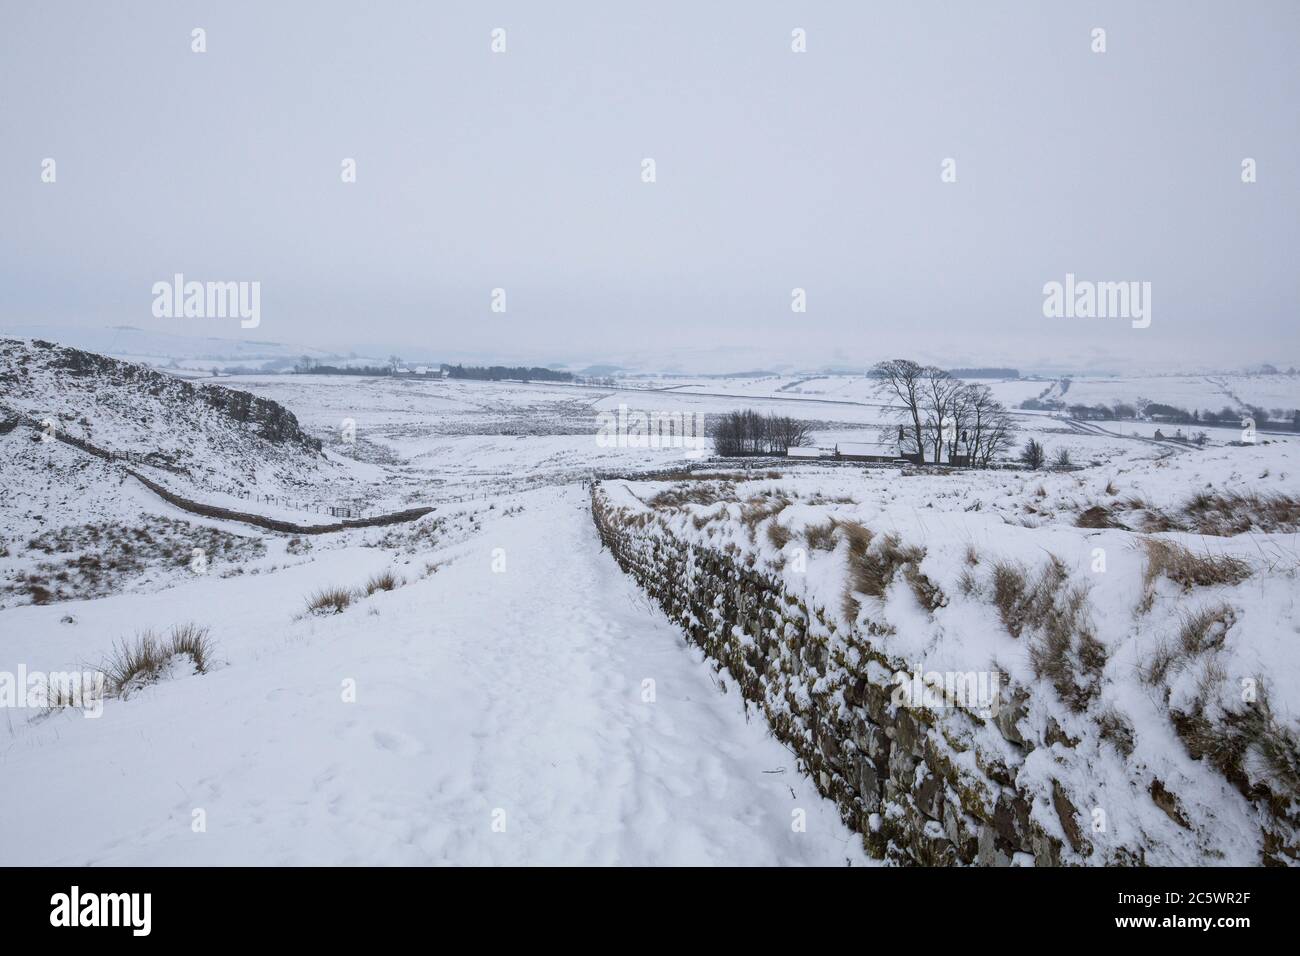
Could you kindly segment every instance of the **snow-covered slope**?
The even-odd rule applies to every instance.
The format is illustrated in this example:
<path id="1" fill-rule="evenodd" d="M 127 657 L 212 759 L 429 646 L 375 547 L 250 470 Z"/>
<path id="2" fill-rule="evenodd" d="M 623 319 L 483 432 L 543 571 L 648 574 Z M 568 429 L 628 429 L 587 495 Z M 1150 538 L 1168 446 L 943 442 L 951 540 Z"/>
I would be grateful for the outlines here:
<path id="1" fill-rule="evenodd" d="M 54 420 L 57 428 L 112 451 L 132 451 L 155 455 L 160 463 L 183 469 L 189 461 L 253 456 L 267 461 L 273 451 L 290 466 L 303 467 L 319 450 L 319 442 L 302 432 L 294 415 L 280 405 L 233 389 L 181 380 L 140 365 L 39 340 L 0 339 L 0 381 L 5 405 L 37 420 Z"/>
<path id="2" fill-rule="evenodd" d="M 275 513 L 303 524 L 320 518 L 294 513 L 288 503 L 306 510 L 356 494 L 383 495 L 382 483 L 367 481 L 377 469 L 319 451 L 319 441 L 302 431 L 292 413 L 275 402 L 217 386 L 192 384 L 138 365 L 41 342 L 0 341 L 0 605 L 103 595 L 116 589 L 154 587 L 183 578 L 196 547 L 212 560 L 241 567 L 234 556 L 249 557 L 243 526 L 218 531 L 167 504 L 133 478 L 135 472 L 193 501 Z"/>
<path id="3" fill-rule="evenodd" d="M 66 456 L 57 455 L 54 448 L 66 437 L 104 452 L 128 456 L 130 465 L 149 471 L 150 477 L 190 495 L 214 492 L 277 495 L 315 491 L 352 482 L 356 473 L 351 465 L 321 453 L 320 441 L 301 430 L 295 415 L 277 403 L 239 390 L 181 380 L 137 364 L 40 341 L 0 340 L 0 420 L 21 420 L 18 436 L 40 441 L 41 449 L 54 452 L 47 469 L 58 474 Z M 6 486 L 19 492 L 30 484 L 29 455 L 6 457 Z"/>

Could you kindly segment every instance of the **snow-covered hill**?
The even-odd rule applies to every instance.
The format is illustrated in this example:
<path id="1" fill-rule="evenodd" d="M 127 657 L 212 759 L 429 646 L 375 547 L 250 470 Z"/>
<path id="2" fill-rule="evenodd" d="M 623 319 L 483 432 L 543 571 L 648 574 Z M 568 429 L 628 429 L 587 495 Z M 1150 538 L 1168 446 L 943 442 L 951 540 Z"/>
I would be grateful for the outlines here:
<path id="1" fill-rule="evenodd" d="M 37 422 L 50 437 L 68 437 L 107 452 L 130 455 L 135 463 L 163 477 L 166 483 L 194 492 L 254 490 L 264 494 L 285 494 L 347 481 L 350 468 L 322 453 L 320 440 L 304 432 L 294 415 L 280 404 L 239 390 L 182 380 L 141 365 L 37 340 L 0 340 L 0 419 L 18 417 L 26 423 Z M 28 430 L 19 430 L 19 437 L 33 437 Z"/>
<path id="2" fill-rule="evenodd" d="M 293 511 L 322 509 L 336 502 L 379 493 L 372 474 L 377 469 L 320 451 L 320 441 L 302 430 L 293 414 L 274 401 L 214 385 L 189 383 L 143 366 L 40 341 L 0 340 L 0 604 L 55 601 L 103 595 L 117 588 L 165 583 L 183 575 L 195 547 L 214 560 L 251 553 L 237 539 L 249 533 L 239 526 L 215 536 L 134 479 L 136 473 L 190 500 L 260 512 L 270 511 L 301 523 L 313 523 Z"/>

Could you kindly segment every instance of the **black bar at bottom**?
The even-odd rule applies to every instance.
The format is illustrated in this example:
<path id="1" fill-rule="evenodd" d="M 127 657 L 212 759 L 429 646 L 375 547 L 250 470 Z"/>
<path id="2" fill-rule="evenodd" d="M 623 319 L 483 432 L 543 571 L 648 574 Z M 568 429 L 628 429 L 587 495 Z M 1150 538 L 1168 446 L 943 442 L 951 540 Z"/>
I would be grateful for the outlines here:
<path id="1" fill-rule="evenodd" d="M 906 869 L 587 870 L 348 868 L 290 869 L 32 868 L 0 870 L 0 920 L 7 944 L 74 936 L 81 941 L 153 939 L 205 943 L 284 939 L 299 943 L 375 942 L 377 930 L 427 933 L 441 922 L 495 934 L 533 926 L 539 937 L 599 928 L 657 935 L 667 927 L 708 925 L 724 942 L 729 932 L 791 931 L 840 935 L 860 918 L 865 942 L 888 925 L 919 940 L 967 929 L 976 935 L 996 929 L 1049 930 L 1060 941 L 1101 936 L 1187 939 L 1192 934 L 1228 941 L 1256 931 L 1277 933 L 1294 928 L 1300 879 L 1289 869 L 946 870 Z"/>

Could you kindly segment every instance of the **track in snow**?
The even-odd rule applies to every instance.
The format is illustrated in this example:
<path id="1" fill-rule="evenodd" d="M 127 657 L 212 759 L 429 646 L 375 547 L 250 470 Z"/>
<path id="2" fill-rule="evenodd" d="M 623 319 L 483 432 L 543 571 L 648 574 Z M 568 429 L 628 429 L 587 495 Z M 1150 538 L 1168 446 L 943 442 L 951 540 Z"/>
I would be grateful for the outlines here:
<path id="1" fill-rule="evenodd" d="M 16 736 L 0 754 L 0 863 L 801 864 L 866 863 L 859 838 L 842 824 L 755 712 L 747 721 L 737 690 L 723 693 L 713 669 L 600 549 L 584 494 L 573 486 L 532 492 L 522 514 L 494 519 L 434 576 L 374 597 L 335 618 L 286 625 L 283 606 L 268 611 L 275 620 L 241 649 L 228 636 L 230 666 L 205 676 L 169 682 L 125 703 L 112 702 L 100 721 L 63 715 Z M 227 609 L 256 621 L 254 587 L 285 592 L 279 573 L 266 580 L 211 582 L 207 591 L 172 589 L 147 600 L 183 602 L 190 617 Z M 340 702 L 343 678 L 356 680 L 357 703 Z M 193 809 L 205 810 L 207 831 L 191 832 Z M 491 570 L 495 548 L 504 548 L 505 573 Z M 806 811 L 806 833 L 793 829 L 794 810 Z M 641 699 L 646 678 L 655 681 L 655 702 Z"/>

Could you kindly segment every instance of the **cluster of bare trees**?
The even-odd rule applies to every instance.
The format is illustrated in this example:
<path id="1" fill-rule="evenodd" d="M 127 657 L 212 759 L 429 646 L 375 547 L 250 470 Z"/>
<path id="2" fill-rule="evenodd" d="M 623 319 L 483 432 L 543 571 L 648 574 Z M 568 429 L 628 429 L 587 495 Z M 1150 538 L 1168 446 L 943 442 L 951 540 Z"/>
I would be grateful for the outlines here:
<path id="1" fill-rule="evenodd" d="M 807 446 L 811 444 L 811 428 L 810 423 L 784 416 L 762 415 L 752 409 L 725 414 L 715 423 L 712 429 L 715 453 L 724 456 L 763 455 L 784 455 L 790 447 Z"/>
<path id="2" fill-rule="evenodd" d="M 891 402 L 898 424 L 887 428 L 891 438 L 896 426 L 901 455 L 918 455 L 920 461 L 942 462 L 946 458 L 948 463 L 984 467 L 1009 450 L 1014 440 L 1015 430 L 1010 414 L 985 385 L 967 383 L 934 366 L 923 366 L 911 360 L 897 359 L 878 363 L 872 370 L 881 391 Z"/>

